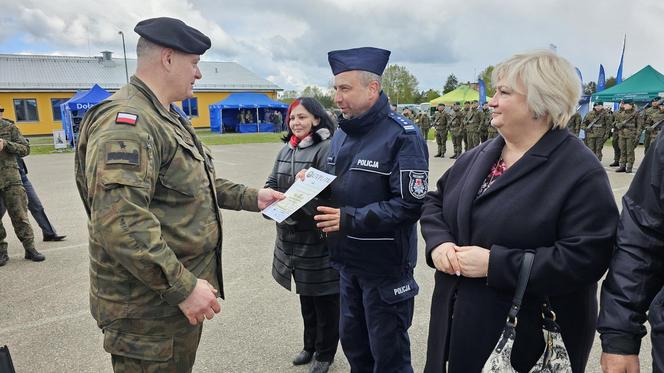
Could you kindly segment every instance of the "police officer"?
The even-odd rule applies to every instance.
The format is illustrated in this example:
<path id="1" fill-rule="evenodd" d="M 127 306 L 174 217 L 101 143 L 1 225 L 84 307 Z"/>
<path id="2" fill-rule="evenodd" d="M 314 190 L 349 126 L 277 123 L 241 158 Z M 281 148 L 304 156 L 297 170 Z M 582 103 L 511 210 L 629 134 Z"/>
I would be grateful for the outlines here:
<path id="1" fill-rule="evenodd" d="M 437 154 L 433 157 L 444 157 L 446 150 L 446 145 L 448 130 L 447 128 L 448 124 L 448 117 L 445 111 L 445 103 L 441 103 L 437 105 L 437 112 L 436 112 L 433 124 L 435 129 L 435 137 L 437 145 Z"/>
<path id="2" fill-rule="evenodd" d="M 647 152 L 651 142 L 656 138 L 658 133 L 661 126 L 658 125 L 660 114 L 660 109 L 662 106 L 660 98 L 654 98 L 651 103 L 651 107 L 645 110 L 643 121 L 644 124 L 643 127 L 645 133 L 644 140 L 644 152 Z"/>
<path id="3" fill-rule="evenodd" d="M 613 118 L 603 107 L 603 102 L 595 102 L 592 111 L 586 115 L 582 122 L 582 128 L 584 129 L 586 136 L 586 144 L 590 149 L 598 158 L 601 162 L 602 158 L 602 152 L 604 143 L 608 137 L 608 132 L 613 123 Z"/>
<path id="4" fill-rule="evenodd" d="M 466 115 L 464 119 L 464 127 L 467 141 L 467 145 L 466 150 L 471 149 L 476 146 L 480 144 L 480 125 L 482 113 L 478 109 L 478 101 L 473 101 L 470 105 L 469 109 L 466 111 Z"/>
<path id="5" fill-rule="evenodd" d="M 465 114 L 461 109 L 459 101 L 454 103 L 453 107 L 453 111 L 448 118 L 448 127 L 452 137 L 453 146 L 454 150 L 454 154 L 449 158 L 455 159 L 460 156 L 462 152 L 463 126 L 463 121 Z"/>
<path id="6" fill-rule="evenodd" d="M 4 108 L 0 106 L 0 198 L 9 213 L 15 233 L 23 245 L 25 252 L 25 258 L 36 262 L 42 261 L 46 258 L 35 249 L 34 240 L 34 234 L 28 218 L 28 199 L 22 183 L 16 156 L 23 157 L 29 154 L 30 150 L 29 144 L 12 121 L 3 118 Z M 0 266 L 4 266 L 9 259 L 7 250 L 8 246 L 6 241 L 7 233 L 0 219 Z"/>
<path id="7" fill-rule="evenodd" d="M 637 144 L 638 139 L 637 138 L 641 131 L 641 121 L 638 116 L 639 113 L 635 110 L 633 102 L 630 98 L 623 100 L 624 110 L 615 115 L 615 125 L 619 132 L 619 140 L 620 154 L 619 167 L 615 172 L 622 172 L 631 173 L 635 158 L 635 154 L 634 150 Z"/>
<path id="8" fill-rule="evenodd" d="M 426 142 L 428 139 L 428 133 L 430 129 L 430 119 L 429 117 L 428 110 L 422 110 L 419 115 L 417 120 L 422 136 Z"/>
<path id="9" fill-rule="evenodd" d="M 339 130 L 334 134 L 328 159 L 329 171 L 338 176 L 331 186 L 331 198 L 335 207 L 319 207 L 320 215 L 315 216 L 319 227 L 328 234 L 332 265 L 340 271 L 340 293 L 341 303 L 340 340 L 353 372 L 412 372 L 408 331 L 413 315 L 414 297 L 418 292 L 418 286 L 413 277 L 413 270 L 416 264 L 417 222 L 428 185 L 428 154 L 426 144 L 411 122 L 389 110 L 387 97 L 381 90 L 380 77 L 388 61 L 390 51 L 365 47 L 353 49 L 330 51 L 328 58 L 334 76 L 335 100 L 343 114 L 339 124 Z"/>
<path id="10" fill-rule="evenodd" d="M 209 149 L 202 145 L 187 117 L 172 103 L 193 97 L 193 83 L 202 77 L 197 64 L 201 56 L 210 46 L 210 38 L 176 19 L 163 17 L 140 21 L 134 29 L 140 36 L 137 46 L 137 70 L 127 85 L 88 112 L 83 122 L 75 160 L 77 186 L 89 219 L 90 287 L 90 305 L 93 316 L 104 333 L 104 349 L 110 354 L 114 370 L 118 372 L 156 371 L 190 372 L 194 362 L 204 320 L 212 318 L 221 309 L 216 297 L 223 297 L 221 262 L 222 219 L 218 207 L 256 211 L 283 196 L 270 189 L 257 190 L 216 177 Z"/>

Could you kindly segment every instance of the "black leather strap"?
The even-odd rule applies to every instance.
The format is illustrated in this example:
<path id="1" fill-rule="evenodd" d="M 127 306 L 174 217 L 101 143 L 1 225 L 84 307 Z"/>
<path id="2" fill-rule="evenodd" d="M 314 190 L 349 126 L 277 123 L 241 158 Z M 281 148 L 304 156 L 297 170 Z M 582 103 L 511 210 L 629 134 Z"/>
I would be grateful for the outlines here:
<path id="1" fill-rule="evenodd" d="M 534 259 L 534 252 L 530 251 L 526 251 L 524 254 L 519 273 L 516 289 L 510 310 L 508 314 L 508 322 L 515 323 L 516 317 L 520 309 L 529 279 L 532 266 Z"/>

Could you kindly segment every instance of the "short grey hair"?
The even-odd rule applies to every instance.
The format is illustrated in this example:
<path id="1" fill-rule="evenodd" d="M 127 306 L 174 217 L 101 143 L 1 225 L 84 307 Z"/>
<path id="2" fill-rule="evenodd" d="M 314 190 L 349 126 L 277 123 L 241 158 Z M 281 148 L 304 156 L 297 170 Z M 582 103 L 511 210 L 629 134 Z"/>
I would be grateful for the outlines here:
<path id="1" fill-rule="evenodd" d="M 540 117 L 548 115 L 550 125 L 554 128 L 565 128 L 569 120 L 574 113 L 580 96 L 581 83 L 573 67 L 567 60 L 548 50 L 539 50 L 530 52 L 516 54 L 496 66 L 492 74 L 492 82 L 494 86 L 499 80 L 503 80 L 508 87 L 521 94 L 525 95 L 528 107 L 535 115 Z"/>
<path id="2" fill-rule="evenodd" d="M 382 76 L 368 71 L 360 70 L 359 70 L 361 82 L 366 86 L 367 86 L 373 81 L 377 81 L 380 87 L 381 85 L 382 87 Z"/>
<path id="3" fill-rule="evenodd" d="M 143 37 L 139 37 L 136 48 L 137 58 L 140 58 L 148 55 L 155 50 L 159 48 L 160 48 L 160 46 L 148 40 Z"/>

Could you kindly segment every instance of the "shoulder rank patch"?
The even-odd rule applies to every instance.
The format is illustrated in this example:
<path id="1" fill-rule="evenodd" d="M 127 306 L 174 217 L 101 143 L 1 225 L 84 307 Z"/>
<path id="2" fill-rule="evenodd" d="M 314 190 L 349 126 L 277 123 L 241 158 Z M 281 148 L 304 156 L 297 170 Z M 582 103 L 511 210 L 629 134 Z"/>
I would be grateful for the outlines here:
<path id="1" fill-rule="evenodd" d="M 412 133 L 416 132 L 415 127 L 410 120 L 395 112 L 389 112 L 388 117 L 401 126 L 404 130 L 404 132 L 408 133 Z"/>
<path id="2" fill-rule="evenodd" d="M 138 142 L 131 140 L 113 140 L 105 143 L 105 165 L 115 165 L 140 166 L 140 147 Z"/>
<path id="3" fill-rule="evenodd" d="M 128 113 L 120 112 L 116 115 L 116 119 L 115 123 L 120 124 L 136 125 L 137 119 L 138 119 L 138 115 Z"/>

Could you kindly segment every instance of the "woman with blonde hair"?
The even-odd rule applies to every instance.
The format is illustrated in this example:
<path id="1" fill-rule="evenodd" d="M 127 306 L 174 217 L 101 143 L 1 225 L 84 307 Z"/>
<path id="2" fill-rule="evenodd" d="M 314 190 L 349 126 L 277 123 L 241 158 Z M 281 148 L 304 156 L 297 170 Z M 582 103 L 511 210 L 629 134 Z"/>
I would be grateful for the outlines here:
<path id="1" fill-rule="evenodd" d="M 493 110 L 491 124 L 501 135 L 463 154 L 437 183 L 437 189 L 426 196 L 420 227 L 426 243 L 426 262 L 436 269 L 429 332 L 426 372 L 479 372 L 499 339 L 514 293 L 524 253 L 534 252 L 534 260 L 523 303 L 519 313 L 511 364 L 518 372 L 529 371 L 540 357 L 544 349 L 541 309 L 543 300 L 548 298 L 557 318 L 574 372 L 584 372 L 594 336 L 597 314 L 597 283 L 606 270 L 610 259 L 618 212 L 605 170 L 583 143 L 565 129 L 578 101 L 580 82 L 569 62 L 548 50 L 515 55 L 495 67 L 492 77 L 496 92 L 489 102 Z"/>

